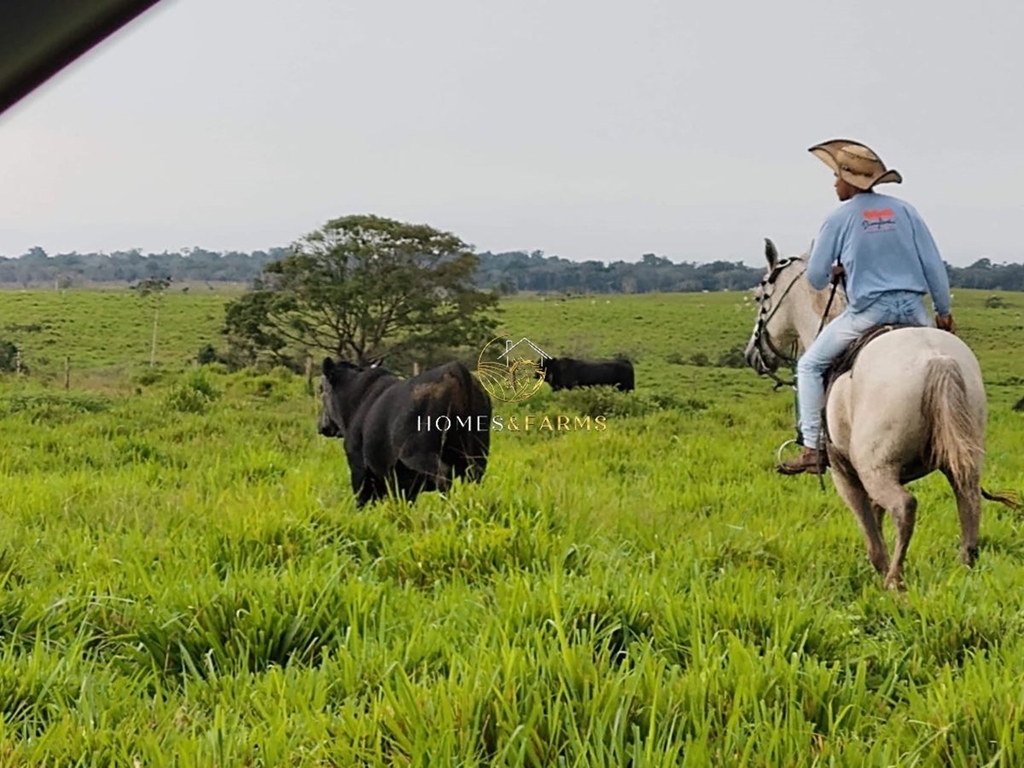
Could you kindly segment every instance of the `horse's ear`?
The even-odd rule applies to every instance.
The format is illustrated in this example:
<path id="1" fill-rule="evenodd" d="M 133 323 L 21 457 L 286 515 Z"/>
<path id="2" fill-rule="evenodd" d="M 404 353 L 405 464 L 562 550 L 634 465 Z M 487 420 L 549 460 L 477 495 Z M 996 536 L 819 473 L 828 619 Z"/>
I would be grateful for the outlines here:
<path id="1" fill-rule="evenodd" d="M 330 357 L 324 357 L 322 364 L 322 370 L 323 374 L 329 378 L 334 370 L 335 365 L 333 361 Z"/>
<path id="2" fill-rule="evenodd" d="M 765 255 L 770 269 L 774 269 L 779 258 L 777 248 L 770 238 L 765 238 Z"/>

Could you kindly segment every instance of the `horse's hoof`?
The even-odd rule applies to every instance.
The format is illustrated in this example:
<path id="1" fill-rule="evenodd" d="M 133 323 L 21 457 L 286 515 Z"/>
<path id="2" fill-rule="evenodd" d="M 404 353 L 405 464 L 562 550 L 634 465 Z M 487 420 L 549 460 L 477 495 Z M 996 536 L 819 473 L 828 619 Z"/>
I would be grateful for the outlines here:
<path id="1" fill-rule="evenodd" d="M 885 581 L 885 588 L 898 592 L 906 592 L 906 586 L 902 578 L 902 577 L 897 576 L 895 577 L 887 577 Z"/>
<path id="2" fill-rule="evenodd" d="M 969 568 L 973 568 L 977 562 L 979 555 L 979 551 L 977 547 L 973 547 L 961 551 L 961 560 L 964 565 Z"/>

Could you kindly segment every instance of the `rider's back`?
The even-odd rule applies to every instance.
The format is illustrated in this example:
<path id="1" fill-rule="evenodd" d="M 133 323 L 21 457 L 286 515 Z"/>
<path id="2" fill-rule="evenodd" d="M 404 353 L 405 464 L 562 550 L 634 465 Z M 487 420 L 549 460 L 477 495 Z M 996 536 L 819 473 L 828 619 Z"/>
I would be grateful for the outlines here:
<path id="1" fill-rule="evenodd" d="M 816 240 L 809 261 L 807 276 L 813 287 L 820 289 L 827 285 L 833 261 L 838 258 L 847 275 L 846 291 L 851 309 L 857 313 L 868 307 L 883 293 L 897 291 L 931 294 L 938 314 L 944 315 L 949 313 L 949 285 L 945 267 L 931 234 L 918 212 L 908 203 L 896 197 L 877 193 L 857 194 L 842 204 L 827 217 Z"/>

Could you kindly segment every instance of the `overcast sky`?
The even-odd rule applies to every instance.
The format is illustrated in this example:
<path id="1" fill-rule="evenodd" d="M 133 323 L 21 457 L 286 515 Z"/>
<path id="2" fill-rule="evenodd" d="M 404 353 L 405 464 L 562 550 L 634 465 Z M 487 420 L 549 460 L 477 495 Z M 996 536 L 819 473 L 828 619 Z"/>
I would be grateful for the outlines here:
<path id="1" fill-rule="evenodd" d="M 904 184 L 879 188 L 907 199 L 924 215 L 946 260 L 961 266 L 983 256 L 998 261 L 1024 261 L 1024 124 L 1023 3 L 1014 0 L 956 3 L 921 0 L 866 4 L 794 0 L 731 2 L 412 0 L 165 0 L 0 116 L 0 255 L 15 256 L 36 245 L 51 253 L 138 249 L 155 252 L 191 247 L 249 251 L 287 244 L 336 216 L 370 212 L 452 231 L 480 250 L 541 250 L 575 260 L 634 260 L 651 251 L 676 261 L 726 259 L 761 264 L 764 236 L 771 236 L 784 254 L 805 250 L 835 201 L 831 172 L 806 151 L 812 143 L 838 137 L 865 141 L 904 176 Z"/>

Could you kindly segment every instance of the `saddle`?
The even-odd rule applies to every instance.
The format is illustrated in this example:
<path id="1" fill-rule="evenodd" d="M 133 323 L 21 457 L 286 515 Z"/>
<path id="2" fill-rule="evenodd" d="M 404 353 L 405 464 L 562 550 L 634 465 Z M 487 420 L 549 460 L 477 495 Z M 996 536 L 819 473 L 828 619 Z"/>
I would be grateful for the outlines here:
<path id="1" fill-rule="evenodd" d="M 840 355 L 836 358 L 825 372 L 823 378 L 825 389 L 825 396 L 822 411 L 822 433 L 826 443 L 831 441 L 829 433 L 826 414 L 828 400 L 832 386 L 839 377 L 846 373 L 851 371 L 857 358 L 866 345 L 878 337 L 890 331 L 902 328 L 921 327 L 915 324 L 901 323 L 892 323 L 872 326 L 860 336 Z"/>
<path id="2" fill-rule="evenodd" d="M 890 331 L 901 328 L 920 327 L 914 324 L 881 324 L 871 327 L 859 337 L 841 354 L 836 358 L 825 372 L 824 377 L 824 383 L 827 391 L 838 377 L 851 370 L 858 356 L 865 346 L 879 336 Z"/>

